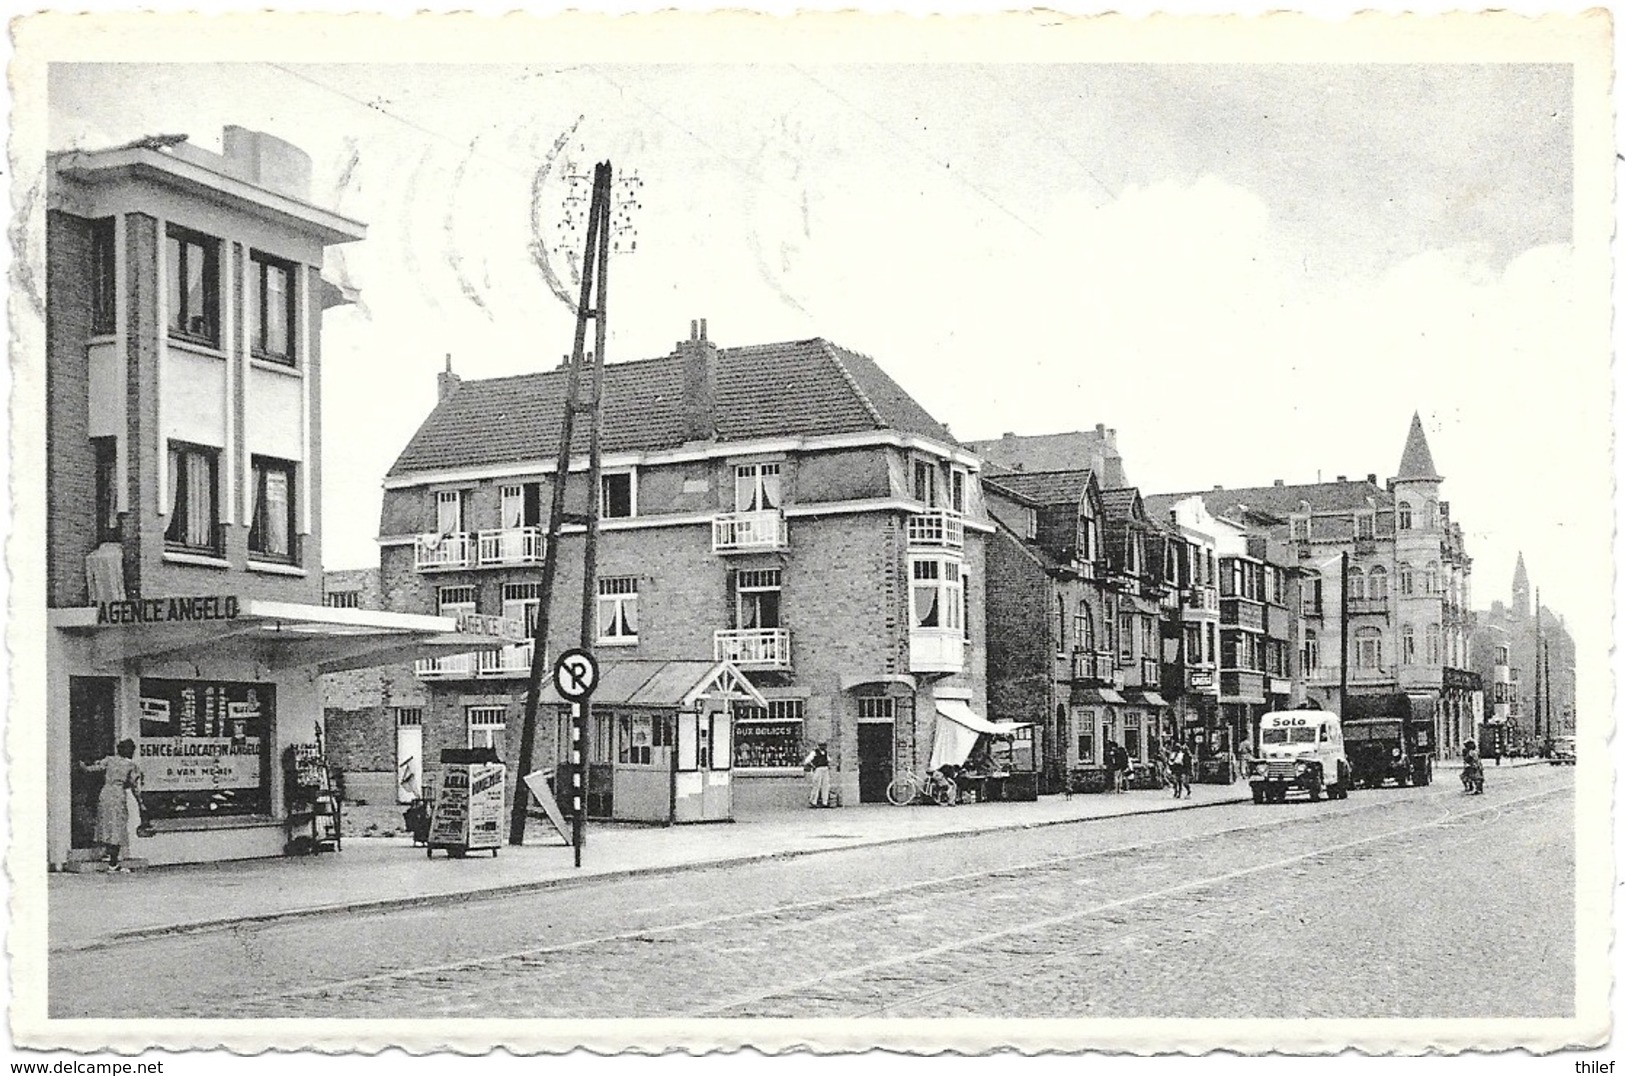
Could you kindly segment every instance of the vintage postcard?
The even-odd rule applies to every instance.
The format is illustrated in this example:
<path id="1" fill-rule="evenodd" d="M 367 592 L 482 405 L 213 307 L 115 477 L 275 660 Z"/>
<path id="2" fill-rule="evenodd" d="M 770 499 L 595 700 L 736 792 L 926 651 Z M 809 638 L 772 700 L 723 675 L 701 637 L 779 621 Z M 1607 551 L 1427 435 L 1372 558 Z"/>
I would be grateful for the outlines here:
<path id="1" fill-rule="evenodd" d="M 14 21 L 11 83 L 10 1026 L 16 1047 L 35 1050 L 789 1051 L 1401 1054 L 1595 1049 L 1612 1035 L 1613 536 L 1611 15 L 1161 16 L 606 15 L 37 14 Z"/>

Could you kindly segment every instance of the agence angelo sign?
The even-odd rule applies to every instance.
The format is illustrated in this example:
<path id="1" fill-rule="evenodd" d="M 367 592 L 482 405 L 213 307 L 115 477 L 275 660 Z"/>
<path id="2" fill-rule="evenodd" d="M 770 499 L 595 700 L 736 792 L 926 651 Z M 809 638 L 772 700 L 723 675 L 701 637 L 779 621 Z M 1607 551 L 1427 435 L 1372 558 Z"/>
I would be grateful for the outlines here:
<path id="1" fill-rule="evenodd" d="M 204 596 L 146 598 L 98 603 L 96 624 L 101 625 L 130 625 L 160 623 L 234 620 L 238 617 L 240 609 L 239 599 L 234 595 L 208 595 Z"/>

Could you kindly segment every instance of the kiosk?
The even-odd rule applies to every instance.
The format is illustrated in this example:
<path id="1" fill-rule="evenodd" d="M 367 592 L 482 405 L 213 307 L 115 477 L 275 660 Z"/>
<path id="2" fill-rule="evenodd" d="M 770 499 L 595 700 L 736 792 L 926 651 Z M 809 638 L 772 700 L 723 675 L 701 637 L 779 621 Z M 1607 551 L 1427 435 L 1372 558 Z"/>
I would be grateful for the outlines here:
<path id="1" fill-rule="evenodd" d="M 730 662 L 625 660 L 603 662 L 591 699 L 586 795 L 588 819 L 670 824 L 732 820 L 732 770 L 734 706 L 748 704 L 766 709 L 766 701 L 739 669 Z M 570 706 L 550 683 L 544 687 L 539 701 L 555 712 L 559 772 L 567 772 Z"/>

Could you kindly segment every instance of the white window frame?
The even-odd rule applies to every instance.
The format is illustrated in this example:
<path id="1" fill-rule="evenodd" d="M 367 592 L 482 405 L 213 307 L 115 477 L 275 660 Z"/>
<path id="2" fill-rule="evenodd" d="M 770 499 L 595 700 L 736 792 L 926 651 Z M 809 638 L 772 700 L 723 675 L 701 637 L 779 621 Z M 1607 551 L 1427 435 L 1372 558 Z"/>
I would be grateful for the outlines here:
<path id="1" fill-rule="evenodd" d="M 783 605 L 782 569 L 745 569 L 738 572 L 735 579 L 735 625 L 742 630 L 773 630 L 783 627 Z M 747 625 L 745 615 L 748 597 L 767 593 L 777 594 L 779 599 L 775 609 L 774 624 L 759 623 Z"/>
<path id="2" fill-rule="evenodd" d="M 1353 636 L 1354 665 L 1358 668 L 1381 670 L 1383 666 L 1382 661 L 1382 638 L 1380 632 L 1374 629 L 1362 629 Z"/>
<path id="3" fill-rule="evenodd" d="M 909 491 L 912 498 L 918 500 L 928 508 L 937 507 L 938 477 L 939 463 L 934 457 L 914 456 L 912 460 Z M 925 478 L 924 497 L 921 496 L 921 476 Z"/>
<path id="4" fill-rule="evenodd" d="M 964 622 L 963 585 L 962 562 L 956 557 L 942 555 L 920 554 L 909 556 L 909 609 L 911 630 L 963 632 Z M 930 589 L 935 591 L 938 624 L 933 625 L 922 624 L 918 598 L 921 591 Z M 928 567 L 933 570 L 921 572 Z"/>
<path id="5" fill-rule="evenodd" d="M 507 709 L 503 706 L 465 706 L 466 743 L 469 748 L 488 747 L 499 750 L 506 743 Z"/>
<path id="6" fill-rule="evenodd" d="M 637 469 L 633 467 L 604 469 L 600 472 L 599 519 L 634 518 L 638 517 L 638 482 Z M 629 499 L 629 511 L 624 515 L 611 516 L 607 511 L 609 500 L 607 493 L 607 484 L 610 479 L 624 476 L 628 479 Z"/>
<path id="7" fill-rule="evenodd" d="M 735 464 L 735 511 L 739 513 L 780 511 L 784 506 L 782 463 L 775 461 Z"/>
<path id="8" fill-rule="evenodd" d="M 969 492 L 969 473 L 965 468 L 957 466 L 950 466 L 949 471 L 948 508 L 956 514 L 963 515 L 967 512 Z"/>
<path id="9" fill-rule="evenodd" d="M 601 577 L 598 581 L 597 614 L 597 641 L 600 646 L 632 646 L 638 644 L 640 627 L 640 611 L 638 602 L 639 580 L 636 576 Z M 624 618 L 622 613 L 630 606 L 630 632 L 605 634 L 606 623 L 617 628 Z M 613 615 L 606 621 L 606 611 L 610 611 Z"/>
<path id="10" fill-rule="evenodd" d="M 437 533 L 446 536 L 462 533 L 463 529 L 462 509 L 463 491 L 459 489 L 437 491 L 435 524 Z M 448 528 L 448 517 L 451 524 Z"/>

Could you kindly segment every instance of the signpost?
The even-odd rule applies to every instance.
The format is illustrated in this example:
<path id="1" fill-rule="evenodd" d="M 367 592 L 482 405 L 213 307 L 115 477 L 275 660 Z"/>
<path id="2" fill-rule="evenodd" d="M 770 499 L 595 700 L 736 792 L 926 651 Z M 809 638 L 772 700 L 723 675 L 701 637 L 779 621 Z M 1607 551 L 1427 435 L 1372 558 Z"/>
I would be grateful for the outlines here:
<path id="1" fill-rule="evenodd" d="M 587 718 L 590 712 L 590 697 L 598 682 L 599 672 L 597 663 L 591 652 L 583 648 L 571 648 L 561 653 L 555 663 L 554 684 L 560 697 L 570 702 L 572 707 L 571 734 L 571 768 L 572 840 L 575 867 L 580 868 L 585 837 L 586 768 L 584 746 Z"/>

